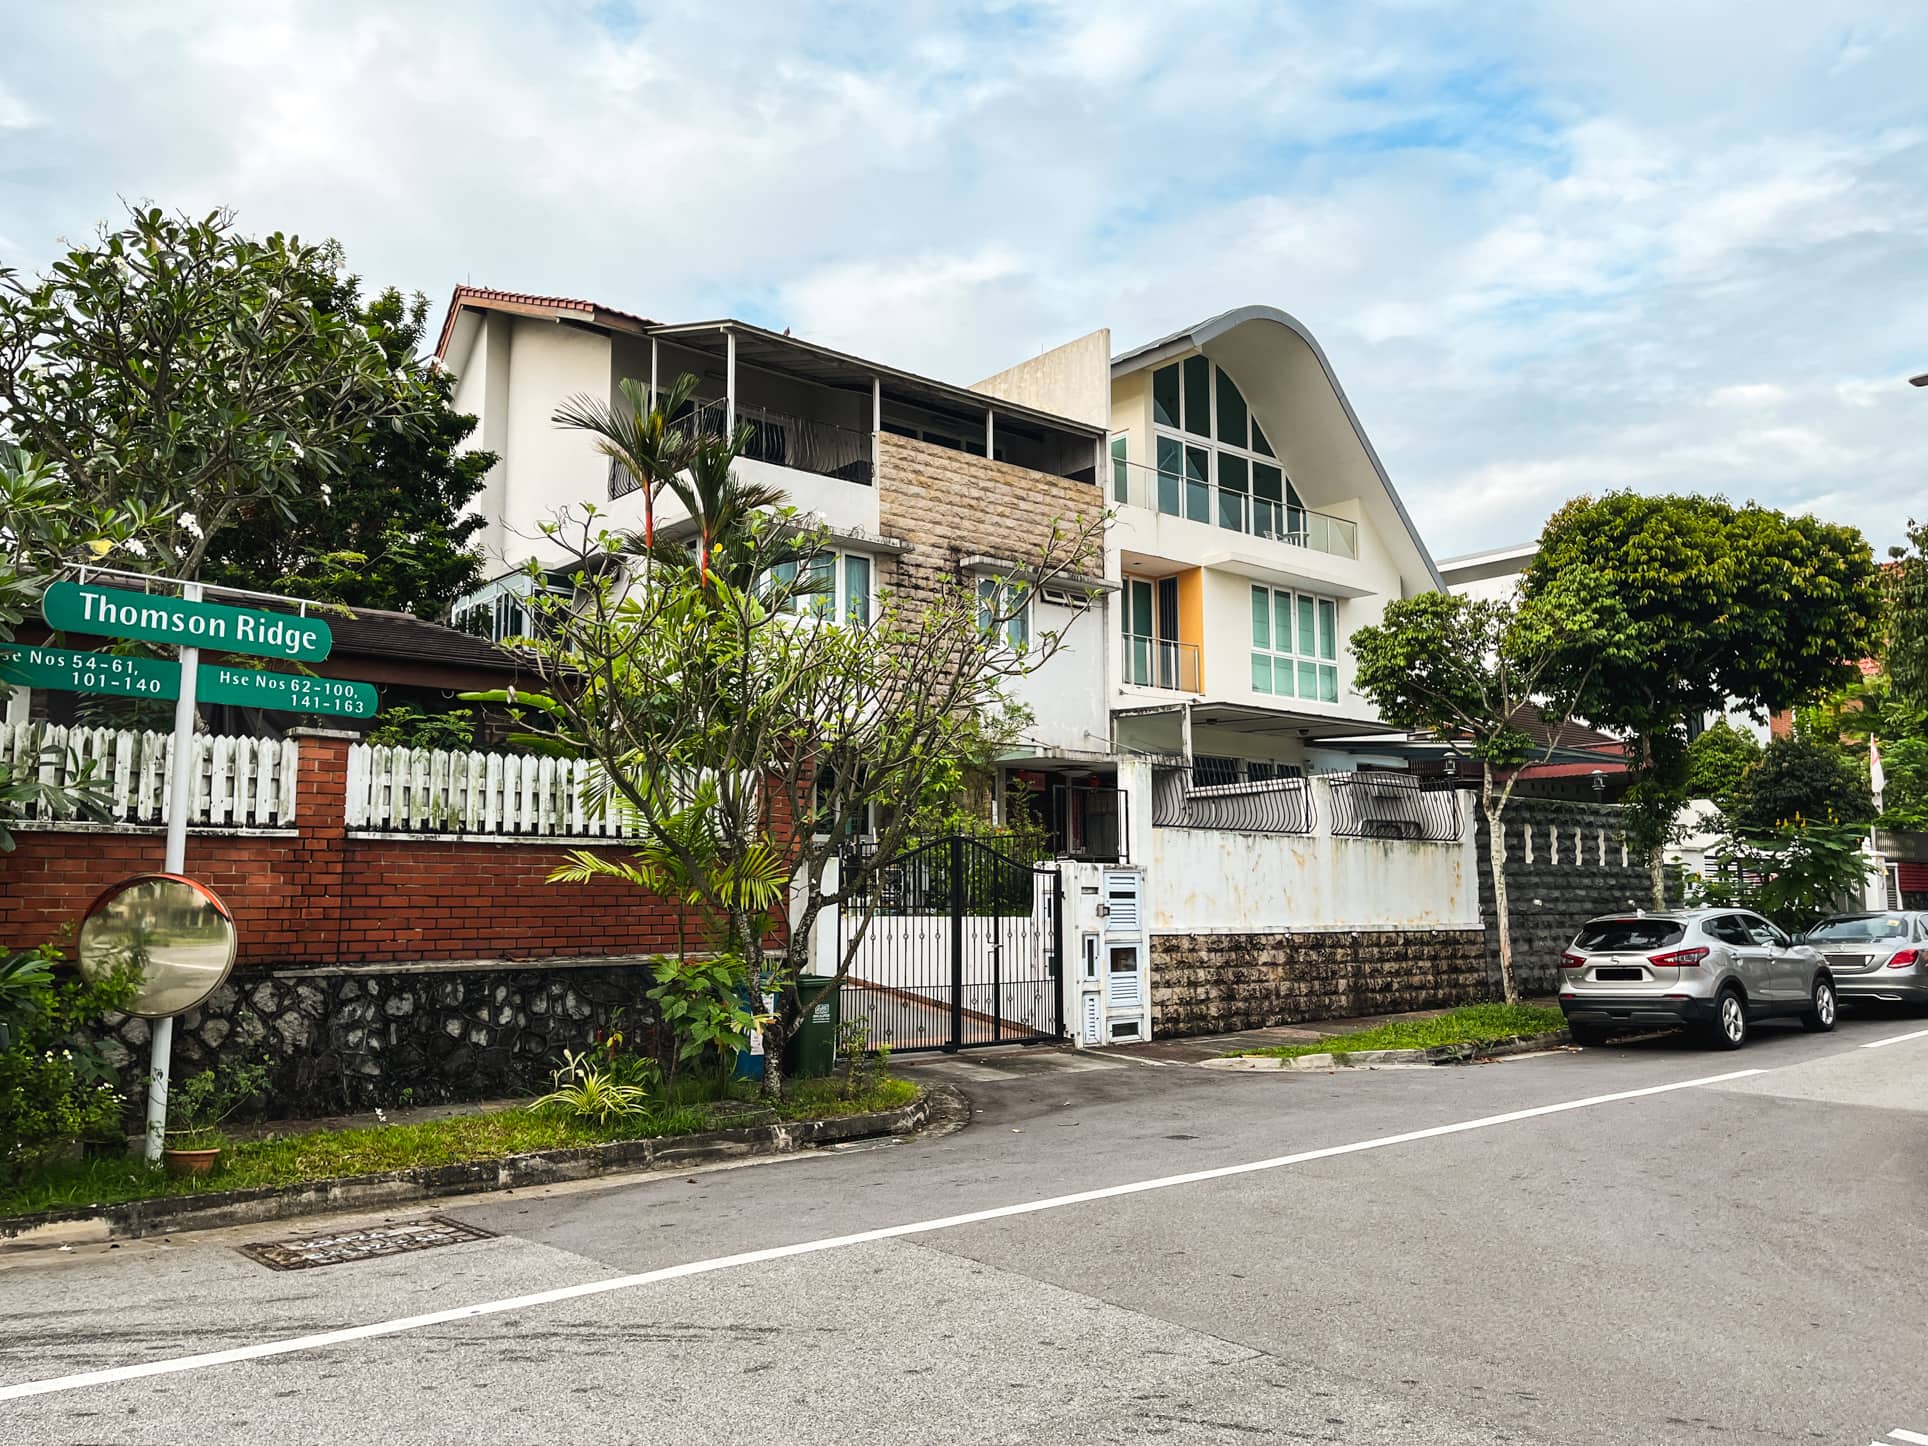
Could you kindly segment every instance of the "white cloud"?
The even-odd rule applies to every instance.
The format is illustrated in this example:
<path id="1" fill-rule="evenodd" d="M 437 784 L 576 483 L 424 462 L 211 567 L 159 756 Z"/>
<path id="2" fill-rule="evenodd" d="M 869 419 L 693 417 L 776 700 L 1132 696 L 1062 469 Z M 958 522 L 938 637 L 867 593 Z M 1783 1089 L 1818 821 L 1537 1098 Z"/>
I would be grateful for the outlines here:
<path id="1" fill-rule="evenodd" d="M 899 365 L 965 381 L 1100 325 L 1123 347 L 1249 301 L 1282 305 L 1317 332 L 1431 545 L 1442 555 L 1517 539 L 1570 493 L 1616 486 L 1708 490 L 1819 510 L 1890 542 L 1928 479 L 1928 398 L 1901 379 L 1928 366 L 1928 144 L 1918 117 L 1928 24 L 1867 0 L 1683 6 L 1676 0 L 1510 7 L 1401 3 L 1175 6 L 1005 1 L 962 7 L 746 3 L 388 5 L 375 0 L 275 0 L 242 10 L 216 0 L 29 7 L 10 20 L 11 71 L 0 97 L 0 263 L 35 266 L 130 196 L 195 210 L 232 203 L 249 227 L 338 235 L 362 276 L 443 294 L 458 280 L 590 296 L 670 320 L 739 313 Z"/>

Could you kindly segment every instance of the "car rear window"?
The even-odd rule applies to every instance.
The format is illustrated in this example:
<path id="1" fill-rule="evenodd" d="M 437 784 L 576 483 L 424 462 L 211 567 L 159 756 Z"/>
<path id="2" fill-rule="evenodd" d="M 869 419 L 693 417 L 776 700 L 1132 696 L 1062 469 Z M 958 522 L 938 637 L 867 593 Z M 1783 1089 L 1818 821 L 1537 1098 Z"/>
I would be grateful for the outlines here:
<path id="1" fill-rule="evenodd" d="M 1810 931 L 1808 938 L 1816 942 L 1861 943 L 1906 940 L 1909 934 L 1909 923 L 1905 917 L 1873 915 L 1826 920 Z"/>
<path id="2" fill-rule="evenodd" d="M 1662 918 L 1634 918 L 1596 921 L 1583 927 L 1574 945 L 1583 952 L 1602 953 L 1643 951 L 1678 943 L 1685 937 L 1685 926 L 1677 920 Z"/>

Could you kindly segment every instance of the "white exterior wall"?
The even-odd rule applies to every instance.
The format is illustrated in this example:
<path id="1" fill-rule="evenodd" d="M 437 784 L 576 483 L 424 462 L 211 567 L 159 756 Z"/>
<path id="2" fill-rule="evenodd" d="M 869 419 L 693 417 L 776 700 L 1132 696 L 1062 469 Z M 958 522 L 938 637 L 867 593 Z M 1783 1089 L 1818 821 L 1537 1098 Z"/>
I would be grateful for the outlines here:
<path id="1" fill-rule="evenodd" d="M 1101 598 L 1082 613 L 1040 600 L 1033 603 L 1032 637 L 1052 630 L 1060 634 L 1060 648 L 1034 672 L 1011 683 L 1009 693 L 1033 712 L 1034 722 L 1025 732 L 1025 740 L 1032 749 L 1061 753 L 1102 755 L 1110 752 L 1106 678 L 1108 640 L 1106 599 Z"/>
<path id="2" fill-rule="evenodd" d="M 1099 426 L 1107 425 L 1110 409 L 1110 331 L 1099 329 L 972 385 L 971 390 L 1046 412 Z"/>
<path id="3" fill-rule="evenodd" d="M 1462 830 L 1457 842 L 1332 838 L 1326 788 L 1313 777 L 1318 818 L 1313 832 L 1304 836 L 1151 826 L 1152 768 L 1128 759 L 1120 764 L 1120 783 L 1131 790 L 1132 857 L 1146 863 L 1146 915 L 1149 933 L 1258 933 L 1307 930 L 1468 928 L 1481 925 L 1471 796 L 1461 795 Z"/>

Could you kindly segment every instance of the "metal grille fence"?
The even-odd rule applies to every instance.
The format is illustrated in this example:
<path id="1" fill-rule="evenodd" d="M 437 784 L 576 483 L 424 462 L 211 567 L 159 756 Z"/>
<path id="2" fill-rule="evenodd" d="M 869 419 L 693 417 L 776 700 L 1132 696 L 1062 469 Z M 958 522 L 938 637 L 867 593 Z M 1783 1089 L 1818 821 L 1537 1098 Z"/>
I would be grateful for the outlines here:
<path id="1" fill-rule="evenodd" d="M 1458 791 L 1450 780 L 1421 779 L 1401 773 L 1363 771 L 1354 773 L 1328 773 L 1319 777 L 1329 791 L 1332 836 L 1341 837 L 1450 842 L 1459 840 L 1464 825 Z"/>
<path id="2" fill-rule="evenodd" d="M 1197 786 L 1189 769 L 1159 769 L 1154 776 L 1153 819 L 1154 826 L 1303 835 L 1312 833 L 1317 815 L 1310 784 L 1303 778 L 1282 778 L 1230 784 Z"/>

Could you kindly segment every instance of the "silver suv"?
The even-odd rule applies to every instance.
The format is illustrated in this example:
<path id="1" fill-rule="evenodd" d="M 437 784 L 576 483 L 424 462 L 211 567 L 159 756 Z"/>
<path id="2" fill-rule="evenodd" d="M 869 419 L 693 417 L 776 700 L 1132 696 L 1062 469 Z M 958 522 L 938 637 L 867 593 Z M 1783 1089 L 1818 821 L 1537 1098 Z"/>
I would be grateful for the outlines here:
<path id="1" fill-rule="evenodd" d="M 1928 1007 L 1928 914 L 1921 911 L 1891 911 L 1834 916 L 1819 923 L 1804 936 L 1804 942 L 1820 950 L 1837 982 L 1840 995 L 1849 1001 L 1874 1000 Z"/>
<path id="2" fill-rule="evenodd" d="M 1837 997 L 1830 967 L 1820 952 L 1793 939 L 1761 915 L 1738 909 L 1695 909 L 1648 915 L 1609 915 L 1592 920 L 1581 929 L 1562 959 L 1559 1001 L 1576 1044 L 1598 1044 L 1612 1029 L 1685 1025 L 1704 1031 L 1716 1047 L 1738 1049 L 1746 1042 L 1751 1022 L 1768 1016 L 1797 1016 L 1810 1031 L 1828 1031 L 1836 1025 Z"/>

